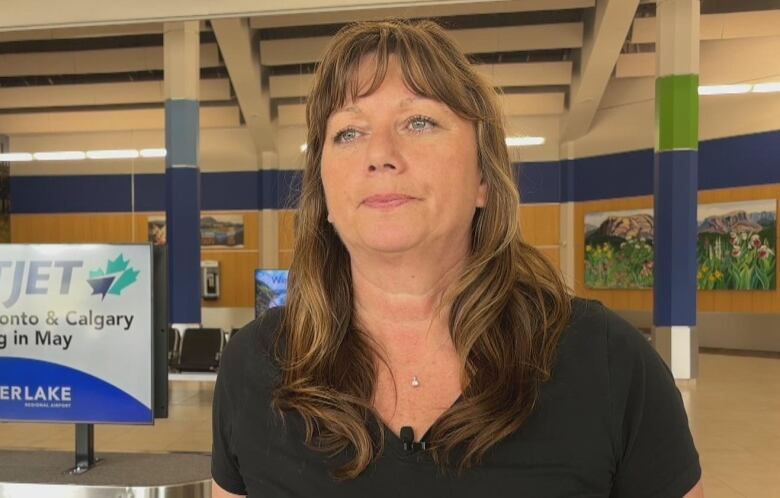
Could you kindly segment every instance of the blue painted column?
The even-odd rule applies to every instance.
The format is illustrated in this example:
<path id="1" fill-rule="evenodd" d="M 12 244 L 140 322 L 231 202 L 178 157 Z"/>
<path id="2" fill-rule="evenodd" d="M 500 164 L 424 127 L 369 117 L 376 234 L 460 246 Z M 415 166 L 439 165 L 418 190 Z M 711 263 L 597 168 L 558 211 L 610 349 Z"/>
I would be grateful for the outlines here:
<path id="1" fill-rule="evenodd" d="M 199 52 L 199 22 L 194 22 L 165 23 L 164 32 L 165 116 L 166 170 L 165 174 L 167 239 L 168 249 L 170 320 L 175 327 L 181 329 L 201 325 L 200 254 L 200 172 L 198 166 L 199 136 L 199 112 L 198 93 L 200 69 Z"/>
<path id="2" fill-rule="evenodd" d="M 697 376 L 698 342 L 696 337 L 697 257 L 698 125 L 699 110 L 698 105 L 699 31 L 700 4 L 698 0 L 658 0 L 657 6 L 656 73 L 656 133 L 654 167 L 654 195 L 655 249 L 653 335 L 654 345 L 670 367 L 676 379 L 691 379 Z"/>

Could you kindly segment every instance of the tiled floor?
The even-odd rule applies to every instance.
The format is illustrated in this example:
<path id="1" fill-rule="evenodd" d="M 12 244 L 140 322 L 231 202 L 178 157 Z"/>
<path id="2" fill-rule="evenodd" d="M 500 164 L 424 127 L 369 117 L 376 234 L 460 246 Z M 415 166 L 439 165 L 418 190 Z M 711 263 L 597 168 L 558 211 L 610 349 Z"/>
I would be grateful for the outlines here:
<path id="1" fill-rule="evenodd" d="M 701 354 L 700 359 L 700 377 L 694 382 L 683 382 L 679 384 L 687 406 L 695 439 L 703 463 L 705 494 L 706 498 L 780 498 L 780 359 L 710 354 Z M 170 419 L 158 420 L 154 427 L 96 426 L 95 437 L 97 451 L 210 451 L 210 412 L 212 384 L 204 382 L 171 382 Z M 0 448 L 40 448 L 69 450 L 73 448 L 74 429 L 69 425 L 0 423 Z"/>

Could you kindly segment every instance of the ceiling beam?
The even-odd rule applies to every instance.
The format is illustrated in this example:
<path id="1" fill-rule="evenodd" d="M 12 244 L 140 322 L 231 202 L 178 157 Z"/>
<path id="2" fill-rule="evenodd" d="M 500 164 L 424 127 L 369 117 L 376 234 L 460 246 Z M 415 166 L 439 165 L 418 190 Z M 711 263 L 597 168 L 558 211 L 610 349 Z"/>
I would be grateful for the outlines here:
<path id="1" fill-rule="evenodd" d="M 580 137 L 589 131 L 592 123 L 636 12 L 640 0 L 603 0 L 598 2 L 594 11 L 589 11 L 586 20 L 586 30 L 589 34 L 584 41 L 579 65 L 580 69 L 575 76 L 571 87 L 569 109 L 562 126 L 562 141 L 569 141 Z"/>
<path id="2" fill-rule="evenodd" d="M 579 22 L 562 23 L 449 30 L 448 32 L 464 52 L 468 54 L 572 48 L 583 47 L 583 24 Z M 260 42 L 260 53 L 264 65 L 286 65 L 318 62 L 332 37 L 331 36 L 266 40 Z"/>
<path id="3" fill-rule="evenodd" d="M 243 115 L 256 149 L 258 166 L 262 167 L 263 151 L 274 151 L 273 132 L 270 111 L 270 99 L 268 89 L 263 87 L 260 61 L 257 45 L 253 39 L 252 32 L 247 19 L 231 18 L 233 19 L 214 19 L 211 23 Z"/>
<path id="4" fill-rule="evenodd" d="M 50 85 L 32 86 L 0 87 L 0 109 L 32 109 L 60 107 L 94 106 L 124 104 L 164 103 L 163 81 L 136 81 L 131 82 Z M 206 79 L 200 81 L 199 96 L 200 101 L 226 101 L 231 99 L 229 80 L 225 79 Z"/>
<path id="5" fill-rule="evenodd" d="M 158 0 L 137 0 L 133 2 L 107 2 L 103 0 L 68 0 L 66 8 L 53 8 L 49 0 L 5 0 L 2 4 L 2 15 L 0 19 L 0 31 L 27 30 L 33 29 L 143 23 L 257 16 L 322 12 L 338 10 L 362 10 L 369 9 L 488 2 L 492 0 L 298 0 L 272 1 L 227 0 L 213 1 L 171 0 L 162 2 Z"/>
<path id="6" fill-rule="evenodd" d="M 163 56 L 163 46 L 157 47 L 143 47 L 55 52 L 12 53 L 0 54 L 0 77 L 20 76 L 63 75 L 101 73 L 118 73 L 164 69 Z M 220 66 L 217 45 L 213 43 L 200 44 L 200 63 L 202 68 Z"/>
<path id="7" fill-rule="evenodd" d="M 777 81 L 780 73 L 780 57 L 768 57 L 764 54 L 780 54 L 780 37 L 774 37 L 746 38 L 702 41 L 700 45 L 700 60 L 699 77 L 700 83 L 705 85 L 714 84 L 753 83 L 765 81 Z M 626 53 L 620 54 L 615 70 L 615 78 L 631 78 L 655 76 L 656 52 L 646 52 L 642 53 Z"/>
<path id="8" fill-rule="evenodd" d="M 0 128 L 7 135 L 18 135 L 46 133 L 93 132 L 113 131 L 162 130 L 165 122 L 164 109 L 161 107 L 154 109 L 114 110 L 25 113 L 19 114 L 0 114 Z M 239 126 L 239 109 L 234 106 L 220 106 L 218 107 L 200 107 L 200 128 L 227 128 Z"/>
<path id="9" fill-rule="evenodd" d="M 389 17 L 402 17 L 421 18 L 504 13 L 590 8 L 595 6 L 595 0 L 500 0 L 498 1 L 472 2 L 442 5 L 420 5 L 401 7 L 321 12 L 314 14 L 294 14 L 254 17 L 250 21 L 250 26 L 255 29 L 260 29 L 293 26 L 308 26 L 328 24 L 339 24 L 351 22 L 383 19 Z"/>
<path id="10" fill-rule="evenodd" d="M 780 35 L 780 9 L 776 10 L 739 12 L 716 14 L 706 14 L 700 16 L 700 40 L 714 40 L 774 36 Z M 647 17 L 635 19 L 632 30 L 631 43 L 656 43 L 656 17 Z"/>

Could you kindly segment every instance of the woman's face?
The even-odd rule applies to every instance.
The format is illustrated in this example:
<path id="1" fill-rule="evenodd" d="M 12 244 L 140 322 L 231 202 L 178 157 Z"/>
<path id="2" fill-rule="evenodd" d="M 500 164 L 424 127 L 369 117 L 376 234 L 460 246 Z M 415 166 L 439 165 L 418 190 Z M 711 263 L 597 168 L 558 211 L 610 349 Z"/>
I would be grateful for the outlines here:
<path id="1" fill-rule="evenodd" d="M 349 252 L 354 255 L 355 250 L 389 253 L 399 253 L 420 249 L 460 251 L 470 243 L 471 224 L 476 208 L 485 206 L 486 186 L 482 184 L 477 158 L 475 123 L 457 116 L 446 104 L 416 95 L 404 85 L 397 57 L 391 56 L 385 80 L 374 93 L 348 102 L 328 118 L 321 168 L 329 219 L 336 229 Z M 358 76 L 361 90 L 366 87 L 374 73 L 373 58 L 367 56 L 361 62 Z"/>

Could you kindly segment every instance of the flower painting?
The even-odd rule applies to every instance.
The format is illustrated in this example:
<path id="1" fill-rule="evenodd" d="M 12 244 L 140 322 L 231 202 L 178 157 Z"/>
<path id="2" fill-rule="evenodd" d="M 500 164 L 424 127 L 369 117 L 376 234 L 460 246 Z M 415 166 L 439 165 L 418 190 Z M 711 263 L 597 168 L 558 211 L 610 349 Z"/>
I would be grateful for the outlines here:
<path id="1" fill-rule="evenodd" d="M 698 262 L 697 281 L 699 289 L 712 290 L 728 289 L 741 290 L 776 290 L 776 201 L 772 199 L 755 201 L 700 205 L 698 211 L 698 233 L 697 256 Z"/>
<path id="2" fill-rule="evenodd" d="M 706 204 L 698 206 L 697 225 L 697 287 L 702 290 L 776 290 L 776 199 L 728 203 Z M 585 217 L 585 286 L 594 289 L 633 289 L 652 288 L 654 256 L 654 222 L 652 209 L 595 213 L 587 213 Z"/>
<path id="3" fill-rule="evenodd" d="M 651 288 L 653 284 L 654 251 L 653 246 L 654 223 L 652 209 L 595 213 L 587 213 L 585 217 L 585 287 L 596 289 L 634 289 Z"/>

